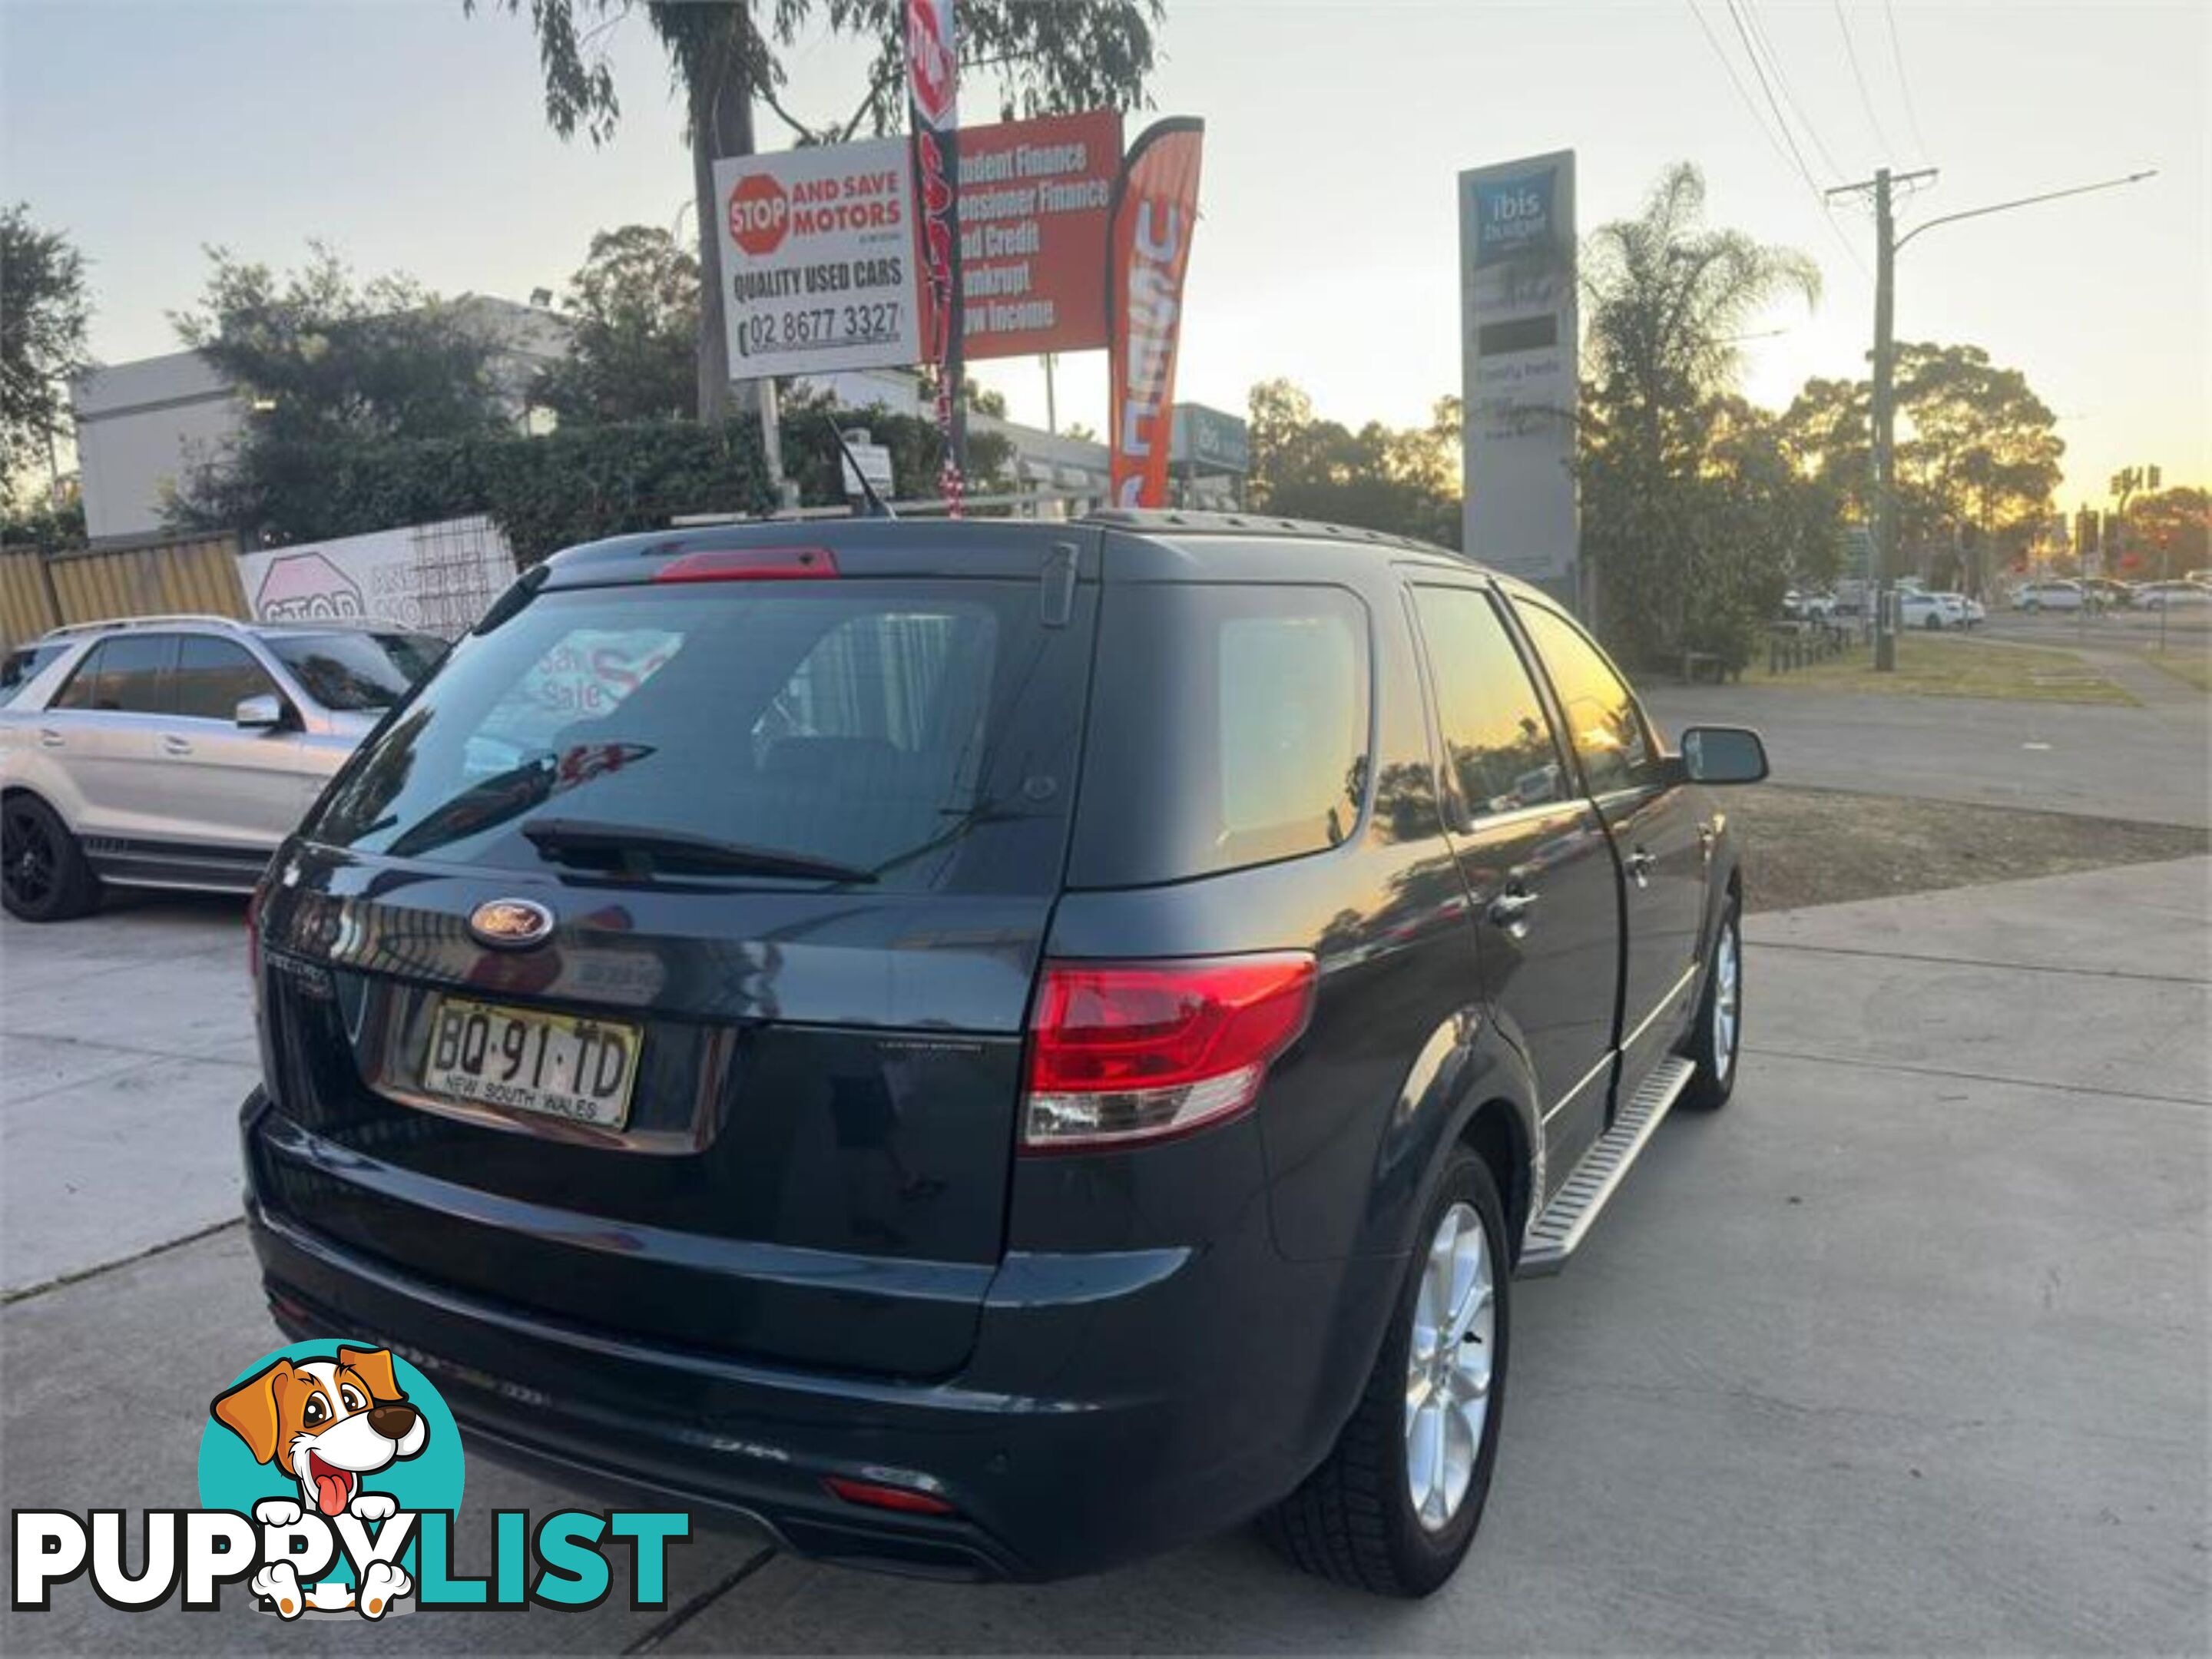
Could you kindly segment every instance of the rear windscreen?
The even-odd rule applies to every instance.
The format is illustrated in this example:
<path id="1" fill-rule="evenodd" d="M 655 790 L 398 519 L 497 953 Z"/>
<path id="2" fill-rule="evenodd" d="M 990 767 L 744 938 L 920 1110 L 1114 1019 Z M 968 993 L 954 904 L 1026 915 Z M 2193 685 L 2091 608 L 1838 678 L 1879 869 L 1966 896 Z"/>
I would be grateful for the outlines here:
<path id="1" fill-rule="evenodd" d="M 1071 885 L 1114 888 L 1168 882 L 1325 851 L 1347 838 L 1358 824 L 1364 788 L 1370 736 L 1368 620 L 1363 603 L 1349 590 L 1327 586 L 1175 583 L 1114 586 L 1104 598 L 1081 810 L 1070 874 Z"/>
<path id="2" fill-rule="evenodd" d="M 872 886 L 906 890 L 1046 892 L 1060 881 L 1089 646 L 1088 598 L 1069 627 L 1042 626 L 1035 581 L 845 580 L 704 583 L 545 592 L 487 635 L 464 640 L 414 701 L 343 775 L 308 834 L 315 840 L 368 853 L 475 866 L 550 871 L 547 825 L 590 823 L 595 835 L 629 829 L 843 866 Z M 695 861 L 681 878 L 755 884 L 809 878 L 707 872 Z"/>

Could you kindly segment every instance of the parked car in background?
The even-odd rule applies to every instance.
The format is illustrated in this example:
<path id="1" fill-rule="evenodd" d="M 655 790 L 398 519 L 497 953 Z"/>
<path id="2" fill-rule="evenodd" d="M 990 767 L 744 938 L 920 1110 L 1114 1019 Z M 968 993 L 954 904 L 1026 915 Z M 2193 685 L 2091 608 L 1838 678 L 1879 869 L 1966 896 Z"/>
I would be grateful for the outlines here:
<path id="1" fill-rule="evenodd" d="M 2016 592 L 2014 603 L 2017 609 L 2029 612 L 2045 611 L 2080 611 L 2087 602 L 2081 583 L 2069 579 L 2048 579 L 2025 584 Z"/>
<path id="2" fill-rule="evenodd" d="M 1376 1593 L 1425 1595 L 1452 1575 L 1484 1510 L 1509 1380 L 1516 1278 L 1562 1267 L 1672 1106 L 1721 1107 L 1735 1082 L 1741 1011 L 1740 832 L 1703 783 L 1756 781 L 1767 768 L 1756 733 L 1692 727 L 1669 748 L 1615 666 L 1550 598 L 1449 552 L 1395 538 L 1271 520 L 1111 512 L 1074 523 L 871 521 L 658 532 L 568 549 L 526 574 L 337 779 L 272 862 L 249 923 L 266 1077 L 243 1111 L 249 1230 L 275 1320 L 289 1331 L 362 1331 L 435 1358 L 443 1397 L 482 1448 L 758 1521 L 796 1553 L 929 1577 L 1043 1578 L 1097 1571 L 1259 1516 L 1297 1565 Z M 551 696 L 583 659 L 602 664 L 590 698 Z"/>
<path id="3" fill-rule="evenodd" d="M 2081 580 L 2081 586 L 2093 602 L 2104 609 L 2122 609 L 2132 607 L 2136 600 L 2137 588 L 2126 582 L 2109 578 L 2094 577 Z"/>
<path id="4" fill-rule="evenodd" d="M 1968 623 L 1964 597 L 1951 593 L 1936 593 L 1917 589 L 1903 591 L 1899 593 L 1899 626 L 1931 631 L 1965 628 Z"/>
<path id="5" fill-rule="evenodd" d="M 1953 619 L 1950 625 L 1966 629 L 1974 628 L 1986 620 L 1986 609 L 1980 601 L 1967 595 L 1955 592 L 1945 592 L 1935 596 L 1944 603 Z"/>
<path id="6" fill-rule="evenodd" d="M 248 623 L 210 616 L 127 618 L 59 629 L 37 643 L 23 678 L 0 712 L 0 898 L 9 913 L 33 921 L 64 921 L 95 907 L 103 884 L 247 891 L 272 851 L 381 714 L 431 668 L 446 647 L 433 637 L 390 627 Z"/>
<path id="7" fill-rule="evenodd" d="M 1793 590 L 1784 594 L 1782 603 L 1782 613 L 1786 619 L 1800 621 L 1822 621 L 1831 619 L 1836 615 L 1838 602 L 1834 594 L 1814 591 L 1800 592 Z"/>
<path id="8" fill-rule="evenodd" d="M 2212 604 L 2212 586 L 2182 580 L 2145 583 L 2137 590 L 2136 603 L 2144 609 L 2157 610 Z"/>

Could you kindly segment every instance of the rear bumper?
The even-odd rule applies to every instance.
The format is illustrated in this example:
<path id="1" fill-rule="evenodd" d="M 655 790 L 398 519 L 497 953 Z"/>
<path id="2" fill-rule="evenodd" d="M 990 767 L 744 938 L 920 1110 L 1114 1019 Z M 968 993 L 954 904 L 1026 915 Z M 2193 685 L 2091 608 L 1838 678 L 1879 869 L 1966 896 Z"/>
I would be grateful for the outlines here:
<path id="1" fill-rule="evenodd" d="M 247 1218 L 273 1317 L 290 1336 L 374 1340 L 410 1359 L 432 1377 L 463 1426 L 471 1453 L 543 1470 L 563 1484 L 640 1506 L 689 1509 L 701 1524 L 751 1522 L 797 1554 L 882 1571 L 939 1577 L 1042 1579 L 1095 1571 L 1225 1529 L 1287 1493 L 1325 1454 L 1364 1380 L 1401 1267 L 1394 1259 L 1291 1264 L 1274 1253 L 1264 1224 L 1205 1248 L 1008 1258 L 983 1311 L 976 1352 L 957 1377 L 915 1382 L 797 1370 L 640 1341 L 608 1324 L 583 1326 L 447 1288 L 322 1236 L 270 1208 L 249 1185 Z M 948 1517 L 876 1510 L 836 1498 L 823 1483 L 831 1474 L 927 1489 L 955 1506 Z M 249 1140 L 261 1106 L 258 1094 L 246 1112 Z"/>

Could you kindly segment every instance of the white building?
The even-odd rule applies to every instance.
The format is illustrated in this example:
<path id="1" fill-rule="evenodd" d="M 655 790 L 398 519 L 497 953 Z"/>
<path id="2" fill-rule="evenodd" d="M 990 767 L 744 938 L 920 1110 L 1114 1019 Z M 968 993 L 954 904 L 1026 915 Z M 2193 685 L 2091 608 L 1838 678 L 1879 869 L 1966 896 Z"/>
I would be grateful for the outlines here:
<path id="1" fill-rule="evenodd" d="M 186 351 L 89 370 L 72 386 L 76 442 L 88 535 L 95 544 L 156 532 L 162 526 L 162 504 L 197 455 L 216 453 L 241 428 L 245 412 L 229 382 L 198 352 Z"/>
<path id="2" fill-rule="evenodd" d="M 246 411 L 234 386 L 198 352 L 185 351 L 92 369 L 71 387 L 76 443 L 88 537 L 94 545 L 154 533 L 162 529 L 164 504 L 191 467 L 212 458 L 242 429 Z M 454 305 L 465 322 L 489 336 L 495 349 L 489 370 L 516 422 L 532 430 L 544 416 L 529 407 L 528 389 L 538 371 L 565 352 L 568 324 L 556 313 L 484 295 L 464 295 Z"/>

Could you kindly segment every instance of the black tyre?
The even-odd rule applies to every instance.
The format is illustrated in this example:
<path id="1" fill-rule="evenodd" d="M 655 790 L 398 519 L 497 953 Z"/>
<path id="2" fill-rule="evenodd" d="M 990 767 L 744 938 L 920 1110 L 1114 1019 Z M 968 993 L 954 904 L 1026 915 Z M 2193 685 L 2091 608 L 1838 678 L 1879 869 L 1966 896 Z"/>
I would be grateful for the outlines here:
<path id="1" fill-rule="evenodd" d="M 1941 631 L 1944 625 L 1939 616 L 1930 615 L 1924 623 L 1925 629 L 1929 631 Z"/>
<path id="2" fill-rule="evenodd" d="M 1684 1052 L 1696 1064 L 1696 1073 L 1683 1092 L 1681 1104 L 1698 1109 L 1716 1110 L 1729 1100 L 1735 1079 L 1741 1035 L 1743 984 L 1740 897 L 1731 896 L 1717 932 L 1707 976 L 1690 1041 Z"/>
<path id="3" fill-rule="evenodd" d="M 1261 1533 L 1289 1561 L 1304 1571 L 1382 1595 L 1409 1598 L 1426 1595 L 1450 1578 L 1474 1537 L 1491 1483 L 1503 1410 L 1510 1343 L 1510 1266 L 1503 1210 L 1492 1175 L 1481 1159 L 1463 1147 L 1455 1152 L 1425 1210 L 1389 1330 L 1359 1402 L 1328 1458 L 1297 1490 L 1261 1519 Z"/>
<path id="4" fill-rule="evenodd" d="M 9 795 L 0 810 L 0 901 L 9 914 L 31 922 L 46 922 L 70 919 L 90 912 L 99 902 L 100 887 L 74 836 L 46 803 L 27 793 Z"/>

